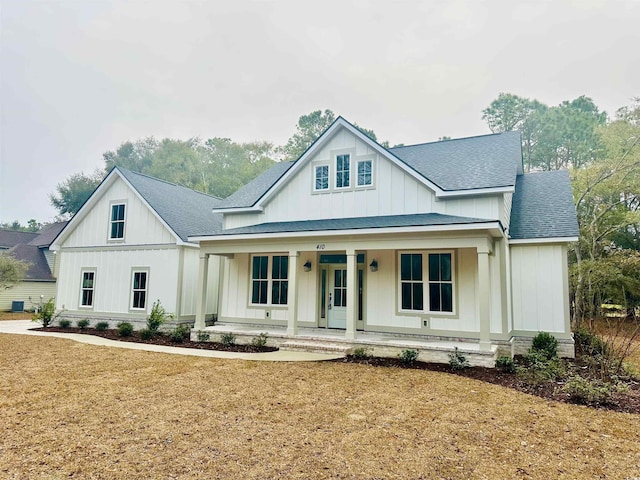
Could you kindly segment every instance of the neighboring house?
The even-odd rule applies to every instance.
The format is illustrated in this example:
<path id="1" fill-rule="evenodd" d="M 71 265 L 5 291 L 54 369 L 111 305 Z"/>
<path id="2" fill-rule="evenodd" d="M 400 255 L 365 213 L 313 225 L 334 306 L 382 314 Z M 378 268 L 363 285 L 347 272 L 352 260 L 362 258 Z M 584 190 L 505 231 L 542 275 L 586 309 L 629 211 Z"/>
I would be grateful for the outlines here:
<path id="1" fill-rule="evenodd" d="M 212 212 L 224 216 L 219 228 L 190 228 L 189 242 L 200 244 L 200 265 L 197 291 L 200 301 L 194 329 L 203 331 L 207 314 L 216 313 L 221 325 L 280 328 L 286 337 L 340 332 L 344 342 L 370 339 L 412 339 L 461 342 L 494 356 L 501 352 L 523 353 L 539 330 L 551 332 L 558 338 L 562 355 L 573 356 L 574 352 L 569 322 L 567 256 L 567 244 L 577 240 L 578 230 L 569 177 L 566 171 L 523 174 L 520 134 L 513 132 L 386 149 L 340 117 L 294 162 L 277 165 L 223 201 L 216 203 Z M 95 228 L 106 228 L 106 205 L 99 213 Z M 212 274 L 211 263 L 220 264 L 220 293 L 210 286 L 218 282 L 218 273 Z M 221 304 L 217 310 L 208 309 L 218 296 Z M 74 276 L 88 263 L 75 264 Z"/>
<path id="2" fill-rule="evenodd" d="M 65 226 L 67 222 L 57 222 L 45 226 L 37 233 L 0 230 L 0 249 L 29 265 L 24 280 L 9 289 L 0 292 L 0 311 L 12 310 L 13 301 L 22 302 L 25 309 L 32 310 L 42 301 L 46 301 L 56 296 L 56 286 L 57 266 L 55 256 L 49 247 L 53 239 Z"/>
<path id="3" fill-rule="evenodd" d="M 215 231 L 220 228 L 221 216 L 212 215 L 211 211 L 221 200 L 205 194 L 118 167 L 114 167 L 51 245 L 59 258 L 59 282 L 55 306 L 68 318 L 88 318 L 116 323 L 123 319 L 142 326 L 155 301 L 159 300 L 164 308 L 175 315 L 176 321 L 194 321 L 195 314 L 198 268 L 198 244 L 188 240 L 188 234 L 195 231 Z M 207 311 L 215 314 L 217 307 L 217 274 L 217 265 L 213 261 L 209 273 L 211 291 L 207 293 Z"/>

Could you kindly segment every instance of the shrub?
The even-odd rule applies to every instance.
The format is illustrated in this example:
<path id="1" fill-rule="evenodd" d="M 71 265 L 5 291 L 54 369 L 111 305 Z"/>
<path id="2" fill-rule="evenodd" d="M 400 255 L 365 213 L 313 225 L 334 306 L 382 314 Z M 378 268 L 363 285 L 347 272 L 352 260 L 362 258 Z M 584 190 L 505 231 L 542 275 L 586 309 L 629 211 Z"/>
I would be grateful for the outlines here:
<path id="1" fill-rule="evenodd" d="M 557 357 L 557 353 L 558 343 L 556 338 L 552 335 L 546 332 L 540 332 L 533 338 L 532 343 L 531 350 L 538 352 L 543 352 L 548 360 Z"/>
<path id="2" fill-rule="evenodd" d="M 415 364 L 417 360 L 419 354 L 417 350 L 409 349 L 404 349 L 398 356 L 402 364 L 406 366 L 410 366 Z"/>
<path id="3" fill-rule="evenodd" d="M 37 305 L 37 309 L 36 313 L 32 316 L 32 321 L 37 321 L 41 322 L 43 327 L 49 327 L 61 312 L 56 315 L 55 312 L 55 306 L 54 299 L 50 298 L 47 302 L 43 303 L 41 302 Z"/>
<path id="4" fill-rule="evenodd" d="M 185 324 L 177 325 L 170 335 L 170 341 L 176 343 L 180 343 L 184 342 L 188 337 L 189 339 L 190 330 L 189 326 Z"/>
<path id="5" fill-rule="evenodd" d="M 574 333 L 574 338 L 576 353 L 588 356 L 604 355 L 607 351 L 605 342 L 596 334 L 584 327 L 579 327 Z"/>
<path id="6" fill-rule="evenodd" d="M 549 359 L 546 352 L 531 349 L 523 358 L 524 366 L 516 366 L 516 371 L 519 377 L 527 383 L 537 385 L 549 381 L 553 381 L 565 375 L 566 371 L 564 363 L 557 357 Z"/>
<path id="7" fill-rule="evenodd" d="M 104 331 L 108 329 L 109 327 L 109 323 L 104 321 L 100 322 L 99 322 L 95 325 L 95 329 L 99 331 Z"/>
<path id="8" fill-rule="evenodd" d="M 199 331 L 197 335 L 198 342 L 208 342 L 210 339 L 210 334 L 207 332 Z"/>
<path id="9" fill-rule="evenodd" d="M 366 360 L 370 358 L 372 349 L 368 347 L 358 347 L 353 350 L 352 356 L 353 354 L 354 359 L 359 360 Z"/>
<path id="10" fill-rule="evenodd" d="M 516 373 L 516 365 L 514 359 L 509 356 L 501 356 L 497 358 L 495 365 L 498 370 L 505 373 Z"/>
<path id="11" fill-rule="evenodd" d="M 223 345 L 230 346 L 234 345 L 236 340 L 236 336 L 234 334 L 230 333 L 225 333 L 221 335 L 220 340 Z"/>
<path id="12" fill-rule="evenodd" d="M 590 405 L 602 404 L 608 402 L 611 398 L 613 392 L 610 384 L 595 380 L 590 380 L 577 375 L 569 378 L 563 387 L 563 391 L 569 395 L 574 402 Z"/>
<path id="13" fill-rule="evenodd" d="M 90 324 L 90 322 L 89 320 L 85 318 L 77 321 L 77 326 L 82 330 L 86 329 Z"/>
<path id="14" fill-rule="evenodd" d="M 131 323 L 127 322 L 122 322 L 117 325 L 117 328 L 119 336 L 123 337 L 127 337 L 132 335 L 133 331 L 133 326 Z"/>
<path id="15" fill-rule="evenodd" d="M 140 338 L 143 340 L 152 340 L 157 333 L 158 332 L 145 327 L 144 329 L 140 330 Z"/>
<path id="16" fill-rule="evenodd" d="M 59 321 L 59 326 L 64 329 L 65 329 L 69 328 L 71 324 L 70 320 L 66 319 L 63 319 Z"/>
<path id="17" fill-rule="evenodd" d="M 449 364 L 453 370 L 461 370 L 469 367 L 470 365 L 466 357 L 459 352 L 458 347 L 455 347 L 454 352 L 449 354 Z"/>
<path id="18" fill-rule="evenodd" d="M 252 346 L 260 348 L 265 347 L 267 343 L 268 337 L 268 333 L 264 332 L 261 332 L 258 336 L 254 337 L 251 342 Z"/>
<path id="19" fill-rule="evenodd" d="M 168 319 L 173 318 L 172 314 L 166 312 L 166 310 L 162 306 L 159 299 L 158 301 L 154 302 L 150 313 L 147 319 L 147 329 L 153 332 L 157 332 L 162 324 Z"/>

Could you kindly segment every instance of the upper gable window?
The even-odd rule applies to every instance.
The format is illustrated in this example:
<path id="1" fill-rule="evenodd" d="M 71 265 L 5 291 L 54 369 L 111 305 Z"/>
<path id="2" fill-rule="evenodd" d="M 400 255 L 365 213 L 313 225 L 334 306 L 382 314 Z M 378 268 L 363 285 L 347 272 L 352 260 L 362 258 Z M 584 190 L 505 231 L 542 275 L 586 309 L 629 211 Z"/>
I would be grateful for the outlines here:
<path id="1" fill-rule="evenodd" d="M 350 186 L 350 154 L 344 154 L 342 155 L 337 155 L 336 160 L 336 188 L 346 188 Z"/>
<path id="2" fill-rule="evenodd" d="M 357 162 L 357 186 L 368 186 L 372 185 L 373 175 L 373 161 L 369 159 L 367 160 L 362 160 Z"/>
<path id="3" fill-rule="evenodd" d="M 315 166 L 314 173 L 314 190 L 318 191 L 325 190 L 329 190 L 329 165 L 319 165 Z"/>
<path id="4" fill-rule="evenodd" d="M 111 205 L 110 230 L 109 238 L 113 240 L 117 240 L 125 238 L 124 237 L 125 217 L 125 203 Z"/>

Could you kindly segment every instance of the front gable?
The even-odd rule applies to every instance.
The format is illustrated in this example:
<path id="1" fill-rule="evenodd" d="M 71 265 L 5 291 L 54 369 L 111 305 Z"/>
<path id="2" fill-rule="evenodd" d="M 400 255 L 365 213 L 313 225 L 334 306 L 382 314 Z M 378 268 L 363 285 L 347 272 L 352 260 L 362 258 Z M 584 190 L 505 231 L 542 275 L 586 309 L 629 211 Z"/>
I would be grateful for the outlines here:
<path id="1" fill-rule="evenodd" d="M 444 191 L 344 120 L 339 118 L 292 166 L 285 168 L 261 196 L 250 205 L 241 205 L 238 209 L 226 204 L 221 210 L 225 212 L 224 229 L 230 229 L 265 223 L 340 218 L 369 217 L 436 213 L 494 220 L 503 220 L 504 192 L 487 192 L 483 194 L 454 196 L 450 192 Z"/>
<path id="2" fill-rule="evenodd" d="M 176 244 L 179 240 L 175 234 L 148 205 L 136 190 L 134 190 L 115 168 L 94 192 L 72 219 L 67 226 L 55 240 L 52 249 L 79 247 L 111 247 L 131 245 L 143 245 Z"/>

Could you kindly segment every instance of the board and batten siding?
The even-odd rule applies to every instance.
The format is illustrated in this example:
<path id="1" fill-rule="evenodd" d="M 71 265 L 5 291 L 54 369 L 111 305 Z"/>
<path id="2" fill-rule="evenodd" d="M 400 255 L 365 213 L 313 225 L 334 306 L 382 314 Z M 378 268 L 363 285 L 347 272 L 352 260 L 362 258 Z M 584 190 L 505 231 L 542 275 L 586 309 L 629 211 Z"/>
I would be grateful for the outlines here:
<path id="1" fill-rule="evenodd" d="M 343 129 L 336 133 L 322 149 L 309 159 L 267 204 L 263 213 L 249 214 L 225 214 L 225 228 L 229 229 L 262 223 L 335 218 L 366 217 L 434 212 L 438 213 L 495 220 L 502 218 L 502 195 L 436 200 L 435 194 L 423 184 L 371 148 L 348 131 Z M 335 157 L 336 153 L 351 153 L 351 188 L 343 190 L 332 189 L 335 182 Z M 356 187 L 356 162 L 361 159 L 373 159 L 373 186 Z M 313 191 L 314 165 L 330 164 L 330 190 L 322 193 Z"/>
<path id="2" fill-rule="evenodd" d="M 56 281 L 43 281 L 37 282 L 27 281 L 23 281 L 8 289 L 0 290 L 0 311 L 11 311 L 13 301 L 23 301 L 25 310 L 31 311 L 40 301 L 42 296 L 43 301 L 47 301 L 56 296 Z"/>
<path id="3" fill-rule="evenodd" d="M 511 245 L 511 251 L 513 323 L 515 331 L 562 333 L 569 332 L 567 249 L 565 245 Z"/>
<path id="4" fill-rule="evenodd" d="M 78 247 L 101 246 L 123 243 L 130 245 L 145 245 L 176 244 L 175 237 L 158 219 L 140 199 L 134 191 L 120 178 L 116 177 L 114 182 L 84 217 L 65 240 L 63 247 Z M 125 202 L 125 233 L 124 242 L 109 241 L 111 204 Z"/>
<path id="5" fill-rule="evenodd" d="M 77 251 L 67 252 L 63 250 L 61 254 L 58 291 L 56 301 L 57 308 L 75 312 L 79 311 L 130 314 L 132 272 L 133 268 L 148 271 L 148 290 L 146 312 L 150 311 L 153 302 L 159 300 L 168 312 L 175 312 L 176 307 L 178 270 L 178 249 L 174 248 L 150 249 Z M 89 309 L 80 307 L 82 271 L 86 269 L 95 270 L 94 303 L 93 308 Z"/>
<path id="6" fill-rule="evenodd" d="M 285 305 L 267 305 L 261 306 L 251 305 L 250 290 L 250 262 L 251 254 L 236 254 L 233 259 L 225 260 L 223 287 L 224 302 L 221 307 L 220 317 L 226 321 L 252 322 L 258 324 L 267 324 L 286 325 L 289 315 L 289 308 Z M 306 255 L 302 252 L 298 260 L 297 276 L 298 282 L 298 323 L 301 325 L 316 326 L 317 282 L 318 269 L 314 268 L 311 272 L 304 272 L 303 264 L 310 258 L 316 267 L 315 252 Z M 286 252 L 274 252 L 274 254 L 286 254 Z"/>
<path id="7" fill-rule="evenodd" d="M 183 247 L 183 267 L 181 301 L 181 314 L 184 316 L 195 316 L 196 312 L 198 291 L 199 255 L 199 249 L 186 247 Z M 206 314 L 217 313 L 218 301 L 218 293 L 220 257 L 213 255 L 209 259 L 209 265 L 207 283 L 207 305 Z"/>

